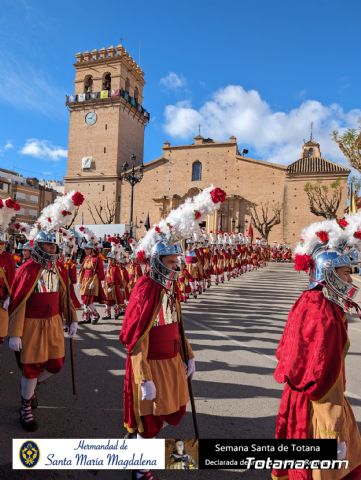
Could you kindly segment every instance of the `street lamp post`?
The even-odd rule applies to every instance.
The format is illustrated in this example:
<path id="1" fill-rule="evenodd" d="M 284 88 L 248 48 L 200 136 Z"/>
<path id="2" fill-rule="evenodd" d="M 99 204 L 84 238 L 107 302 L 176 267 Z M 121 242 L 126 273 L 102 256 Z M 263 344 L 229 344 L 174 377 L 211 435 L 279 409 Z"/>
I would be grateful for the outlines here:
<path id="1" fill-rule="evenodd" d="M 136 156 L 133 154 L 131 157 L 131 167 L 127 162 L 123 164 L 121 176 L 121 179 L 127 181 L 131 186 L 131 195 L 130 218 L 130 234 L 133 238 L 133 220 L 134 198 L 134 186 L 138 183 L 140 183 L 143 178 L 144 172 L 144 167 L 143 163 L 138 167 L 135 166 Z"/>

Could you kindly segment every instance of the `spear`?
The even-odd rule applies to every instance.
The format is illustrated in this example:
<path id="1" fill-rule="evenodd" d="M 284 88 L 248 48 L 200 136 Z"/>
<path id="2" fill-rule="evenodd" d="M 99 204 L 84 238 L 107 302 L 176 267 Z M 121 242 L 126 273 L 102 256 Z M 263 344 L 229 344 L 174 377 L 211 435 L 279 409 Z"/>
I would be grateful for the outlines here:
<path id="1" fill-rule="evenodd" d="M 72 319 L 70 292 L 69 264 L 66 267 L 66 309 L 67 313 L 68 331 L 69 332 Z M 74 359 L 73 338 L 69 336 L 70 353 L 71 365 L 72 385 L 73 395 L 76 395 L 75 374 L 75 363 Z"/>

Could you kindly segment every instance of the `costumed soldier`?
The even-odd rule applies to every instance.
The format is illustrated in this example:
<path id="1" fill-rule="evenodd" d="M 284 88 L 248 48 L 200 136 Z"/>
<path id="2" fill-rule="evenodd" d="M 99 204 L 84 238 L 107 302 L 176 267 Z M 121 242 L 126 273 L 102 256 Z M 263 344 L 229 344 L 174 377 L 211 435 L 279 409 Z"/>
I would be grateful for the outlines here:
<path id="1" fill-rule="evenodd" d="M 122 246 L 121 247 L 120 252 L 118 256 L 117 263 L 121 280 L 120 289 L 121 294 L 124 302 L 121 306 L 121 314 L 123 314 L 129 299 L 130 292 L 129 291 L 129 276 L 128 271 L 126 267 L 127 258 L 126 256 L 126 252 Z"/>
<path id="2" fill-rule="evenodd" d="M 141 263 L 136 254 L 137 244 L 133 238 L 129 238 L 128 243 L 130 247 L 132 252 L 129 256 L 129 261 L 127 266 L 128 274 L 128 286 L 130 293 L 138 280 L 143 274 Z"/>
<path id="3" fill-rule="evenodd" d="M 28 241 L 23 245 L 22 252 L 22 263 L 24 263 L 31 258 L 31 253 L 33 249 L 33 247 L 30 241 Z"/>
<path id="4" fill-rule="evenodd" d="M 191 238 L 186 240 L 187 248 L 185 254 L 185 259 L 186 267 L 189 273 L 189 280 L 192 293 L 194 298 L 197 298 L 197 294 L 200 293 L 199 276 L 198 263 L 198 259 L 195 251 L 193 238 L 192 240 Z"/>
<path id="5" fill-rule="evenodd" d="M 94 302 L 103 303 L 105 297 L 101 283 L 105 277 L 102 256 L 97 252 L 96 237 L 92 231 L 85 227 L 80 227 L 79 229 L 85 237 L 88 242 L 83 246 L 86 255 L 82 263 L 79 275 L 80 294 L 83 304 L 82 324 L 91 323 L 91 318 L 93 318 L 92 323 L 95 324 L 99 321 L 100 316 L 95 307 Z"/>
<path id="6" fill-rule="evenodd" d="M 31 253 L 31 259 L 21 265 L 16 272 L 12 290 L 12 295 L 9 311 L 10 316 L 9 325 L 9 347 L 17 353 L 22 372 L 21 382 L 21 398 L 20 421 L 25 430 L 32 431 L 37 430 L 37 422 L 33 414 L 33 410 L 37 405 L 35 390 L 38 382 L 43 382 L 52 375 L 60 371 L 64 362 L 64 341 L 63 318 L 68 323 L 70 336 L 75 335 L 77 330 L 77 318 L 72 303 L 68 304 L 67 287 L 56 265 L 58 258 L 59 250 L 54 233 L 65 220 L 64 212 L 72 213 L 82 202 L 83 196 L 78 192 L 73 191 L 64 196 L 57 199 L 55 203 L 45 208 L 31 234 L 34 239 L 34 247 Z"/>
<path id="7" fill-rule="evenodd" d="M 278 363 L 274 376 L 277 382 L 285 384 L 277 420 L 276 437 L 280 439 L 337 439 L 338 448 L 337 452 L 338 460 L 348 460 L 348 468 L 328 470 L 302 470 L 274 471 L 272 479 L 322 480 L 361 479 L 361 438 L 353 412 L 345 396 L 345 356 L 349 347 L 346 314 L 350 308 L 361 309 L 353 300 L 359 288 L 352 284 L 351 266 L 359 262 L 359 250 L 361 246 L 361 214 L 356 214 L 340 221 L 330 220 L 309 225 L 302 233 L 302 240 L 296 249 L 295 270 L 310 271 L 309 287 L 301 295 L 292 308 L 276 354 Z"/>
<path id="8" fill-rule="evenodd" d="M 10 295 L 16 267 L 12 254 L 6 251 L 6 249 L 8 242 L 5 237 L 11 219 L 21 207 L 12 198 L 8 198 L 4 200 L 0 199 L 0 344 L 4 343 L 4 338 L 7 336 L 9 319 L 8 311 L 10 300 Z"/>
<path id="9" fill-rule="evenodd" d="M 75 290 L 75 286 L 77 283 L 77 265 L 73 258 L 76 257 L 77 251 L 77 244 L 75 235 L 71 234 L 68 230 L 63 229 L 59 229 L 59 233 L 61 234 L 63 242 L 60 246 L 60 251 L 58 263 L 57 263 L 59 270 L 63 275 L 64 281 L 69 278 L 70 295 L 73 305 L 75 309 L 80 309 L 82 306 L 77 297 Z"/>
<path id="10" fill-rule="evenodd" d="M 174 425 L 178 424 L 184 415 L 189 397 L 187 385 L 187 376 L 191 377 L 195 371 L 195 360 L 190 346 L 184 335 L 182 325 L 180 305 L 176 289 L 176 283 L 179 272 L 179 256 L 183 253 L 179 242 L 200 229 L 196 220 L 215 211 L 225 199 L 225 194 L 221 189 L 209 187 L 193 199 L 174 210 L 155 227 L 148 231 L 138 247 L 138 253 L 150 257 L 150 274 L 140 278 L 132 291 L 120 334 L 120 339 L 127 350 L 126 373 L 124 385 L 124 424 L 130 434 L 136 431 L 138 438 L 155 438 L 165 422 Z M 155 478 L 150 471 L 133 471 L 133 479 L 151 480 Z"/>
<path id="11" fill-rule="evenodd" d="M 114 318 L 118 319 L 122 312 L 121 308 L 124 303 L 124 299 L 121 293 L 120 287 L 122 282 L 120 271 L 117 265 L 117 255 L 116 250 L 112 243 L 112 251 L 107 254 L 108 266 L 105 275 L 104 287 L 105 303 L 106 306 L 104 315 L 101 319 L 111 319 L 111 310 L 113 306 L 114 312 Z"/>

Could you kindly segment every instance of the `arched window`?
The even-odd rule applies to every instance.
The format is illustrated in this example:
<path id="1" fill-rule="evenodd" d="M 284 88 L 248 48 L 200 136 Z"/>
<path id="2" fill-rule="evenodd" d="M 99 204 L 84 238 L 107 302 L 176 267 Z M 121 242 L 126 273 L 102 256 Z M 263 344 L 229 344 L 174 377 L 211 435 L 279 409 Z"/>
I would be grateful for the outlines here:
<path id="1" fill-rule="evenodd" d="M 93 79 L 91 75 L 87 75 L 84 80 L 84 93 L 91 93 L 92 91 L 93 83 Z"/>
<path id="2" fill-rule="evenodd" d="M 202 178 L 202 166 L 201 162 L 197 160 L 197 161 L 194 162 L 192 166 L 192 181 L 200 181 Z"/>
<path id="3" fill-rule="evenodd" d="M 137 103 L 139 103 L 139 92 L 137 87 L 135 87 L 134 90 L 134 98 Z"/>
<path id="4" fill-rule="evenodd" d="M 129 78 L 126 78 L 125 83 L 125 90 L 129 95 L 130 87 L 130 83 Z"/>
<path id="5" fill-rule="evenodd" d="M 111 90 L 111 75 L 110 73 L 106 73 L 103 77 L 102 90 Z"/>
<path id="6" fill-rule="evenodd" d="M 314 149 L 313 148 L 309 148 L 308 151 L 308 157 L 312 157 L 314 152 Z"/>

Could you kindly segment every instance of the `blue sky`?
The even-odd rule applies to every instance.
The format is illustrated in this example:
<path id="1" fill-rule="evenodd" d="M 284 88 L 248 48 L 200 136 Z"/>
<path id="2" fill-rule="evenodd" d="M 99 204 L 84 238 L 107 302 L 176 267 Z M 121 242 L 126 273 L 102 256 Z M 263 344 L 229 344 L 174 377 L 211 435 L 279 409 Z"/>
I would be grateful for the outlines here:
<path id="1" fill-rule="evenodd" d="M 310 122 L 314 121 L 314 136 L 320 141 L 323 155 L 331 160 L 344 161 L 330 137 L 332 129 L 355 126 L 361 114 L 360 98 L 361 70 L 359 59 L 361 4 L 358 0 L 339 1 L 329 0 L 302 1 L 290 0 L 153 0 L 96 2 L 92 0 L 63 0 L 59 2 L 44 0 L 2 0 L 0 25 L 0 165 L 28 176 L 60 178 L 65 174 L 68 136 L 68 113 L 64 104 L 65 94 L 73 92 L 74 53 L 122 43 L 134 58 L 141 66 L 145 72 L 144 107 L 151 112 L 152 118 L 145 135 L 145 161 L 160 156 L 163 141 L 168 140 L 173 144 L 190 143 L 201 125 L 201 134 L 220 140 L 236 134 L 240 148 L 247 147 L 251 157 L 287 164 L 298 159 L 303 139 L 309 137 Z"/>

